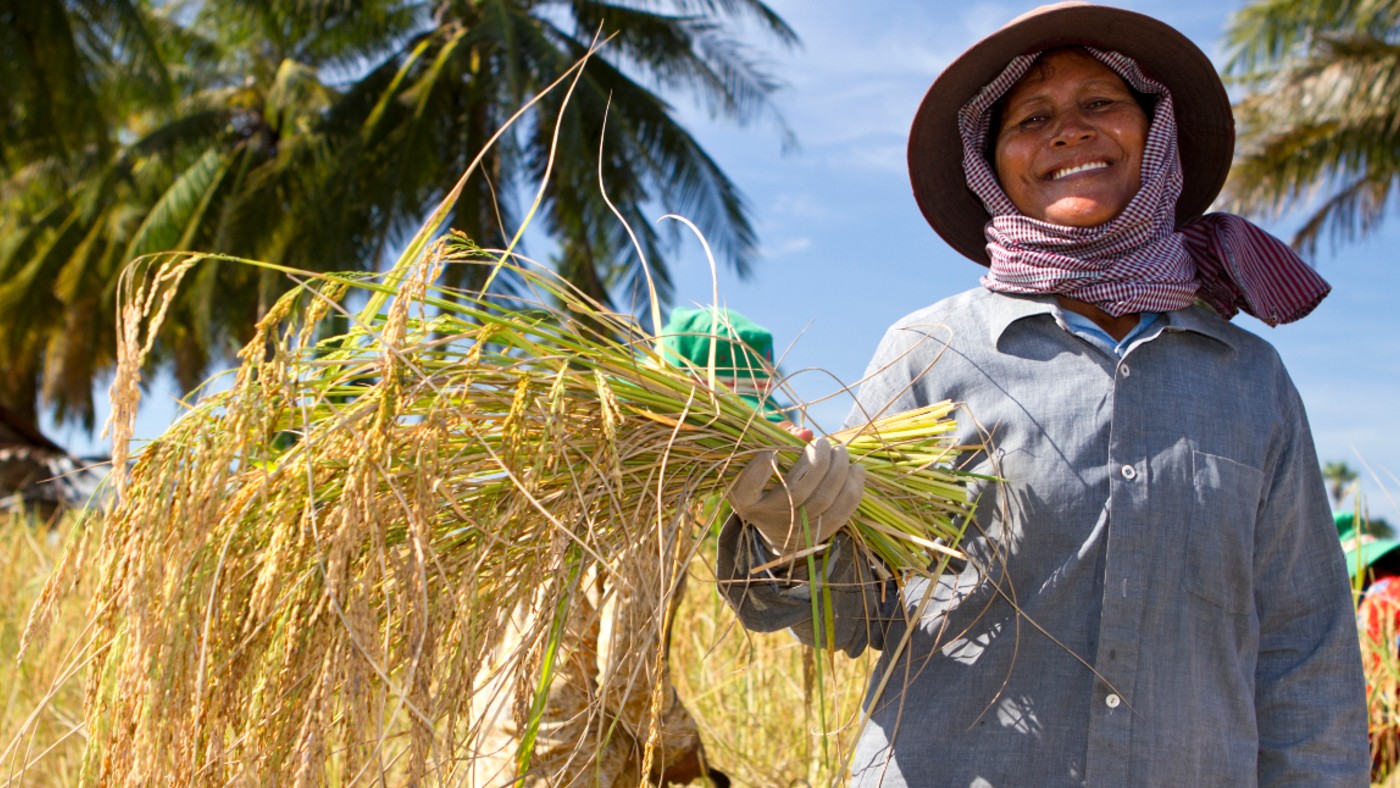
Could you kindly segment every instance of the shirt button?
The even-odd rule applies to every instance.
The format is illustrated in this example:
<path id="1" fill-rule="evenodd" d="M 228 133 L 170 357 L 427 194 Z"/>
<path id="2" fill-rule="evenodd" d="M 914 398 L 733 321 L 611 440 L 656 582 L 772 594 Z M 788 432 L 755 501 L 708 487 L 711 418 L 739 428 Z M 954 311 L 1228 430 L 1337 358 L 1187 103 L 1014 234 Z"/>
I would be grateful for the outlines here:
<path id="1" fill-rule="evenodd" d="M 1128 365 L 1122 364 L 1119 369 L 1122 377 L 1129 377 L 1131 373 Z"/>
<path id="2" fill-rule="evenodd" d="M 1119 695 L 1111 693 L 1106 696 L 1105 701 L 1106 706 L 1111 709 L 1115 709 L 1119 707 L 1121 703 L 1121 699 Z"/>
<path id="3" fill-rule="evenodd" d="M 1137 474 L 1135 468 L 1131 465 L 1124 465 L 1121 469 L 1122 476 L 1128 480 L 1132 480 L 1136 478 Z"/>

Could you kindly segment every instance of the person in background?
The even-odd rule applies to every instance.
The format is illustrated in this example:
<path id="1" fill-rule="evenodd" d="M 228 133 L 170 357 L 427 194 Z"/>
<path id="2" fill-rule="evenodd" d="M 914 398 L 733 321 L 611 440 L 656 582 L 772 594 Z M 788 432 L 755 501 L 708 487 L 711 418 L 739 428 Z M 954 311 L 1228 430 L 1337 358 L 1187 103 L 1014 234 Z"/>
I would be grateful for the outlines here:
<path id="1" fill-rule="evenodd" d="M 657 555 L 689 555 L 689 534 L 661 534 L 649 529 L 630 553 L 610 557 L 607 568 L 592 567 L 583 592 L 574 601 L 558 663 L 542 715 L 530 771 L 523 779 L 524 785 L 629 787 L 641 784 L 680 785 L 704 778 L 717 788 L 729 785 L 728 777 L 708 764 L 696 722 L 671 684 L 669 666 L 664 658 L 677 606 L 683 594 L 684 575 L 674 580 L 656 572 Z M 765 418 L 807 441 L 812 431 L 795 425 L 777 404 L 772 386 L 775 369 L 772 333 L 736 311 L 719 308 L 675 308 L 660 335 L 660 350 L 664 362 L 691 372 L 699 385 L 707 385 L 712 367 L 715 384 L 737 394 Z M 649 769 L 643 774 L 647 742 L 655 744 Z"/>
<path id="2" fill-rule="evenodd" d="M 727 495 L 736 514 L 721 530 L 717 571 L 722 592 L 749 629 L 793 629 L 804 641 L 853 654 L 880 649 L 865 707 L 869 716 L 850 761 L 853 786 L 1367 786 L 1365 685 L 1347 575 L 1303 404 L 1274 348 L 1229 320 L 1242 310 L 1273 326 L 1305 317 L 1330 289 L 1288 246 L 1236 215 L 1205 214 L 1229 171 L 1234 141 L 1230 102 L 1210 59 L 1176 29 L 1143 14 L 1085 3 L 1061 3 L 1029 11 L 965 51 L 935 79 L 915 117 L 908 147 L 914 195 L 927 221 L 953 248 L 985 268 L 980 286 L 908 315 L 890 327 L 867 369 L 848 426 L 948 399 L 960 403 L 958 439 L 981 447 L 972 470 L 996 478 L 971 489 L 977 506 L 961 546 L 968 560 L 940 576 L 885 579 L 840 529 L 862 494 L 844 454 L 820 441 L 787 468 L 765 453 L 739 472 Z M 799 575 L 782 576 L 781 560 L 808 544 L 828 551 L 821 595 Z M 816 539 L 799 537 L 804 518 Z"/>
<path id="3" fill-rule="evenodd" d="M 661 333 L 662 357 L 672 365 L 692 370 L 698 380 L 707 380 L 711 366 L 718 386 L 737 394 L 767 419 L 804 440 L 812 440 L 813 430 L 796 425 L 785 410 L 776 405 L 773 376 L 776 370 L 772 332 L 733 309 L 715 307 L 693 308 L 679 307 L 673 310 Z"/>
<path id="4" fill-rule="evenodd" d="M 1344 552 L 1348 572 L 1358 593 L 1357 618 L 1366 673 L 1373 780 L 1380 781 L 1400 766 L 1400 711 L 1397 707 L 1397 693 L 1400 689 L 1400 549 L 1400 540 L 1374 535 L 1361 526 L 1354 511 L 1334 512 L 1334 520 Z"/>

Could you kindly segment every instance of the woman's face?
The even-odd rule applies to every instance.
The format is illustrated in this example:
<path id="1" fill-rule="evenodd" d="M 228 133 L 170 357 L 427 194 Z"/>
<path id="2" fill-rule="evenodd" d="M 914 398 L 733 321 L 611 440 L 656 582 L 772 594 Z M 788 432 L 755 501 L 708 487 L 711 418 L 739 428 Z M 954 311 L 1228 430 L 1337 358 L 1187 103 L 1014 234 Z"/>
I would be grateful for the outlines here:
<path id="1" fill-rule="evenodd" d="M 1006 94 L 1000 129 L 995 140 L 995 170 L 1004 192 L 1025 216 L 1064 226 L 1087 227 L 1102 225 L 1120 213 L 1139 190 L 1148 119 L 1124 81 L 1103 63 L 1080 49 L 1054 50 L 1043 57 Z"/>

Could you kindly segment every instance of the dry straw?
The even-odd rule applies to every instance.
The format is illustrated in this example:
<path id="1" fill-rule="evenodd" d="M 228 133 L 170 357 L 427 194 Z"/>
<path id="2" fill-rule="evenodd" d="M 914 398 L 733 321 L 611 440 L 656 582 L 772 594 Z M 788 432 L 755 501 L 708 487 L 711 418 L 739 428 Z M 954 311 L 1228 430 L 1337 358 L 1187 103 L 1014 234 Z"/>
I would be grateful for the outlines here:
<path id="1" fill-rule="evenodd" d="M 666 645 L 688 566 L 725 507 L 716 506 L 735 467 L 769 446 L 795 457 L 801 443 L 733 395 L 698 384 L 695 373 L 662 364 L 650 335 L 628 316 L 614 314 L 508 250 L 486 253 L 455 234 L 429 242 L 452 194 L 391 270 L 383 276 L 316 274 L 204 254 L 142 261 L 125 282 L 121 365 L 114 387 L 117 504 L 90 536 L 100 540 L 86 696 L 85 780 L 116 784 L 345 784 L 366 781 L 508 784 L 518 775 L 555 783 L 564 772 L 581 782 L 627 781 L 678 767 L 695 729 L 669 687 Z M 195 265 L 253 265 L 276 269 L 301 283 L 264 317 L 224 390 L 207 394 L 126 466 L 124 452 L 145 354 L 183 274 Z M 896 575 L 936 570 L 969 507 L 951 439 L 951 405 L 943 404 L 834 435 L 868 471 L 869 484 L 851 532 Z M 489 266 L 488 281 L 514 282 L 513 295 L 446 291 L 432 285 L 445 265 Z M 568 720 L 562 709 L 569 686 L 583 695 Z"/>

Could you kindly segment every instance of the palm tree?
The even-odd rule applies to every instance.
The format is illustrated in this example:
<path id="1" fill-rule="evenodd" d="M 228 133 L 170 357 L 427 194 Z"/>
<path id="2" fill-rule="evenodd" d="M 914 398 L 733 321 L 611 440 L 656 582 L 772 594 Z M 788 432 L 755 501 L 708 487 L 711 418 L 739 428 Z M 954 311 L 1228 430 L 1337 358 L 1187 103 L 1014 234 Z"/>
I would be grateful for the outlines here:
<path id="1" fill-rule="evenodd" d="M 114 119 L 130 104 L 160 100 L 169 90 L 168 78 L 140 4 L 131 0 L 32 0 L 7 4 L 0 12 L 0 84 L 5 84 L 6 98 L 0 105 L 0 172 L 7 176 L 28 164 L 55 158 L 72 162 L 89 149 L 100 153 L 113 145 Z"/>
<path id="2" fill-rule="evenodd" d="M 125 263 L 138 255 L 172 249 L 214 251 L 318 270 L 375 267 L 407 236 L 511 114 L 576 63 L 599 35 L 609 40 L 590 62 L 564 108 L 562 91 L 546 96 L 538 113 L 502 138 L 456 203 L 449 223 L 488 247 L 505 245 L 526 213 L 524 195 L 549 171 L 548 191 L 534 226 L 544 232 L 554 264 L 583 290 L 603 300 L 636 284 L 640 260 L 599 185 L 634 232 L 665 300 L 671 294 L 666 262 L 677 238 L 645 215 L 657 207 L 693 218 L 725 262 L 746 274 L 756 244 L 747 206 L 732 182 L 678 122 L 661 92 L 691 94 L 720 116 L 743 123 L 774 114 L 769 100 L 777 85 L 735 42 L 726 24 L 747 21 L 785 45 L 796 43 L 792 32 L 761 0 L 634 0 L 628 3 L 552 0 L 190 0 L 132 8 L 149 22 L 151 44 L 168 70 L 168 99 L 130 106 L 81 164 L 82 180 L 54 178 L 48 165 L 7 166 L 0 213 L 0 308 L 12 310 L 0 332 L 0 359 L 14 383 L 0 403 L 32 413 L 38 384 L 59 418 L 92 419 L 91 382 L 114 362 L 115 282 Z M 243 266 L 204 265 L 195 271 L 175 303 L 153 356 L 187 388 L 198 383 L 212 359 L 228 356 L 250 336 L 252 325 L 287 283 Z M 451 284 L 473 285 L 466 267 L 447 272 Z M 72 18 L 84 3 L 47 0 Z M 69 162 L 73 145 L 49 152 L 49 160 Z"/>
<path id="3" fill-rule="evenodd" d="M 7 4 L 0 14 L 0 84 L 5 84 L 6 98 L 0 105 L 0 283 L 0 307 L 7 316 L 0 334 L 0 407 L 7 407 L 13 418 L 32 426 L 37 423 L 37 394 L 41 382 L 52 391 L 62 387 L 76 361 L 81 366 L 81 345 L 64 346 L 67 334 L 82 334 L 81 327 L 113 324 L 92 308 L 103 290 L 92 274 L 107 265 L 78 218 L 92 213 L 93 205 L 78 202 L 96 173 L 103 172 L 120 146 L 121 118 L 138 109 L 168 105 L 173 96 L 170 77 L 161 58 L 147 9 L 136 0 L 36 0 Z M 68 400 L 90 409 L 90 374 L 85 387 Z M 77 256 L 76 265 L 61 264 Z"/>
<path id="4" fill-rule="evenodd" d="M 1334 461 L 1325 463 L 1322 468 L 1322 476 L 1327 483 L 1329 495 L 1332 499 L 1334 508 L 1340 509 L 1343 499 L 1352 485 L 1359 477 L 1356 471 L 1351 468 L 1345 461 Z"/>
<path id="5" fill-rule="evenodd" d="M 1225 37 L 1234 54 L 1227 67 L 1248 90 L 1236 106 L 1240 144 L 1224 197 L 1233 210 L 1276 217 L 1297 208 L 1305 211 L 1304 222 L 1291 241 L 1303 252 L 1311 254 L 1324 234 L 1336 245 L 1361 238 L 1376 229 L 1387 213 L 1400 173 L 1400 0 L 1254 0 L 1232 16 Z"/>

